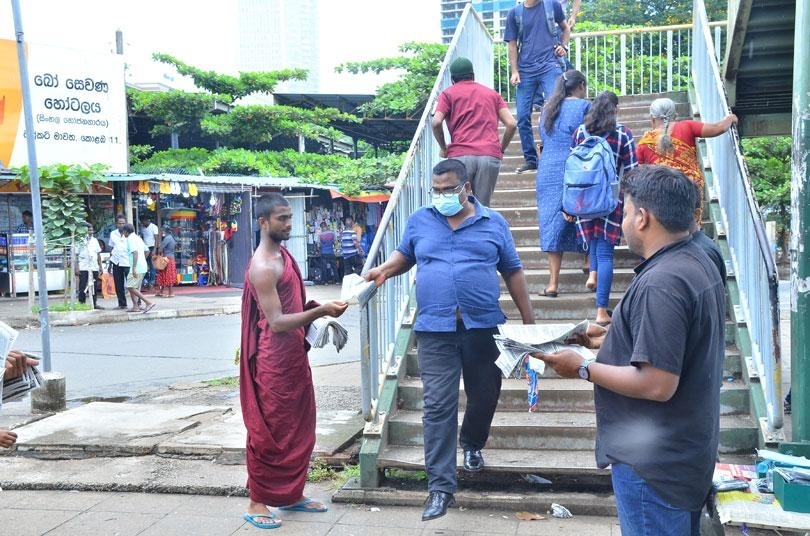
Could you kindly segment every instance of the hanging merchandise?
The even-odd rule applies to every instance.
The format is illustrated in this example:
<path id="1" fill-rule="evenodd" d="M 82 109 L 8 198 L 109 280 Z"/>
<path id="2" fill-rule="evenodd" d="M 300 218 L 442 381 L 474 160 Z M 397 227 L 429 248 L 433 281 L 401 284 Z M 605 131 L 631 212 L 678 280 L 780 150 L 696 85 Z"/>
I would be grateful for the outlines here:
<path id="1" fill-rule="evenodd" d="M 197 196 L 198 194 L 198 190 L 196 185 L 197 184 L 192 182 L 188 184 L 188 191 L 190 196 Z"/>
<path id="2" fill-rule="evenodd" d="M 239 193 L 232 196 L 229 211 L 230 215 L 236 215 L 241 213 L 242 207 L 242 197 Z"/>
<path id="3" fill-rule="evenodd" d="M 170 183 L 166 181 L 161 181 L 159 184 L 159 193 L 169 195 L 167 194 L 171 194 L 171 190 Z"/>

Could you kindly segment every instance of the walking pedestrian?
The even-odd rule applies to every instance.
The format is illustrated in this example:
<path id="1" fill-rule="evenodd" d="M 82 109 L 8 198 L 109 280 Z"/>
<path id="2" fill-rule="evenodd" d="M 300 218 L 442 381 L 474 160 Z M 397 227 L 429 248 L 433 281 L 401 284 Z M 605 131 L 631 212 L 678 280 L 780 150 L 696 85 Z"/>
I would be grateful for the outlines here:
<path id="1" fill-rule="evenodd" d="M 501 215 L 478 202 L 472 195 L 464 164 L 453 158 L 438 163 L 433 169 L 431 196 L 433 206 L 420 208 L 409 217 L 400 244 L 385 263 L 370 269 L 363 277 L 379 286 L 388 279 L 407 272 L 414 266 L 419 267 L 416 294 L 419 309 L 414 328 L 416 335 L 424 404 L 423 427 L 426 471 L 428 475 L 428 496 L 422 516 L 423 522 L 443 516 L 453 503 L 457 486 L 456 463 L 457 443 L 462 444 L 464 469 L 471 472 L 481 471 L 485 464 L 481 451 L 486 444 L 501 389 L 501 373 L 494 361 L 500 356 L 493 336 L 506 318 L 499 305 L 501 275 L 519 311 L 524 324 L 534 324 L 534 317 L 523 269 L 507 222 Z M 459 379 L 463 376 L 467 405 L 458 438 Z"/>
<path id="2" fill-rule="evenodd" d="M 441 158 L 455 158 L 465 164 L 475 199 L 489 207 L 500 170 L 503 156 L 516 131 L 517 124 L 500 94 L 487 86 L 475 82 L 473 66 L 469 59 L 460 56 L 452 62 L 449 68 L 453 85 L 440 93 L 432 121 L 432 131 L 439 146 Z M 452 140 L 447 144 L 444 132 L 445 123 Z M 503 135 L 499 139 L 499 123 L 504 125 Z"/>
<path id="3" fill-rule="evenodd" d="M 77 293 L 79 303 L 85 304 L 88 293 L 92 296 L 92 302 L 94 309 L 100 309 L 97 303 L 97 293 L 95 290 L 95 282 L 99 277 L 99 272 L 101 264 L 100 255 L 102 250 L 98 241 L 94 236 L 94 228 L 89 222 L 86 226 L 86 235 L 78 248 L 78 261 L 79 279 Z"/>
<path id="4" fill-rule="evenodd" d="M 125 216 L 119 213 L 116 217 L 116 229 L 111 232 L 109 239 L 111 249 L 108 272 L 112 274 L 114 282 L 116 295 L 119 309 L 127 309 L 126 290 L 126 279 L 130 270 L 131 258 L 128 247 L 127 241 L 122 232 L 123 227 L 127 224 Z"/>

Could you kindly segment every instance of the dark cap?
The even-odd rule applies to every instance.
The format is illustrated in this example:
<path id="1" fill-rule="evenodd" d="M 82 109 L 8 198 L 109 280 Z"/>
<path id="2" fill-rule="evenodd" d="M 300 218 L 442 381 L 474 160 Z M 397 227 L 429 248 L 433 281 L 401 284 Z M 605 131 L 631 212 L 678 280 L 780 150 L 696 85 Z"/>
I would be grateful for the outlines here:
<path id="1" fill-rule="evenodd" d="M 451 63 L 449 69 L 452 76 L 457 78 L 458 77 L 466 75 L 474 74 L 473 66 L 470 60 L 466 58 L 462 57 L 458 57 Z"/>

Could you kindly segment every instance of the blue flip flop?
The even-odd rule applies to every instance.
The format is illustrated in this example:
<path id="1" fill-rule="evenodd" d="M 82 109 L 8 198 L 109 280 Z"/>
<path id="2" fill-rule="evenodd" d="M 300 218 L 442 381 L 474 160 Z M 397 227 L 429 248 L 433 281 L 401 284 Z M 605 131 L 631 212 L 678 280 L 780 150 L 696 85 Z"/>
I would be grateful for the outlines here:
<path id="1" fill-rule="evenodd" d="M 244 520 L 250 523 L 254 526 L 261 529 L 273 529 L 281 527 L 281 523 L 273 520 L 276 516 L 272 513 L 264 514 L 263 513 L 257 514 L 250 514 L 246 513 L 242 516 Z M 255 520 L 258 518 L 264 518 L 272 520 L 270 523 L 262 523 Z"/>
<path id="2" fill-rule="evenodd" d="M 325 505 L 319 508 L 313 508 L 306 506 L 313 503 L 316 502 L 312 499 L 307 498 L 300 501 L 291 505 L 277 508 L 280 510 L 289 511 L 295 511 L 315 513 L 320 513 L 328 511 L 328 509 Z"/>

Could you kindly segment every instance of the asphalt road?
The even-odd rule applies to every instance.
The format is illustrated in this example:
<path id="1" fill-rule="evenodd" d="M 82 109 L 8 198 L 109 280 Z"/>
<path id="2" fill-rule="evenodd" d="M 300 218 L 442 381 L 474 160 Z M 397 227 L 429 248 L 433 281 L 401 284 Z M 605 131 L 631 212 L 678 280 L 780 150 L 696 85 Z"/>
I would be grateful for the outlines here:
<path id="1" fill-rule="evenodd" d="M 143 392 L 179 383 L 238 375 L 238 367 L 233 361 L 240 337 L 240 315 L 219 315 L 215 316 L 67 327 L 51 327 L 51 353 L 52 371 L 65 374 L 67 399 L 131 397 Z M 357 309 L 353 306 L 340 320 L 349 331 L 349 343 L 339 354 L 331 344 L 324 348 L 310 350 L 310 360 L 312 367 L 359 360 L 358 321 Z M 37 354 L 41 353 L 40 330 L 21 331 L 15 347 Z"/>

